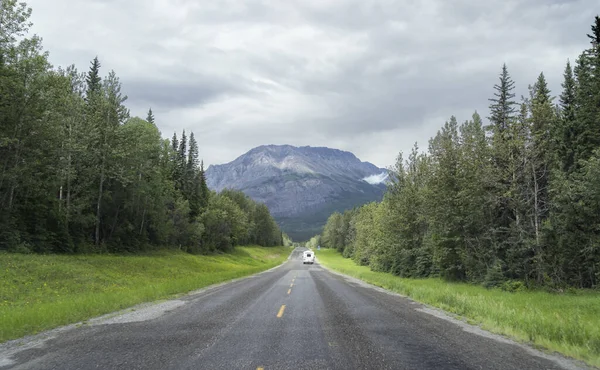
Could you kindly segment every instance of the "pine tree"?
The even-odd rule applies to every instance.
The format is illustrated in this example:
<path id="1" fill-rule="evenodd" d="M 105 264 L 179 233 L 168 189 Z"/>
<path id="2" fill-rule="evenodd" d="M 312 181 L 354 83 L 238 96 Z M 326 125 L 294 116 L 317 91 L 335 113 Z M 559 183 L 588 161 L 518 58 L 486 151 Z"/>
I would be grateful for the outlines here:
<path id="1" fill-rule="evenodd" d="M 173 152 L 177 153 L 178 151 L 179 146 L 179 142 L 177 138 L 176 132 L 174 132 L 171 142 L 171 147 L 172 145 Z"/>
<path id="2" fill-rule="evenodd" d="M 576 66 L 574 70 L 578 85 L 576 91 L 576 113 L 575 111 L 577 129 L 575 133 L 576 139 L 576 145 L 574 145 L 574 156 L 575 168 L 579 168 L 580 162 L 588 159 L 596 148 L 600 147 L 600 47 L 598 43 L 600 40 L 600 18 L 596 15 L 595 22 L 592 26 L 592 34 L 587 35 L 592 45 L 589 49 L 585 50 L 578 58 Z"/>
<path id="3" fill-rule="evenodd" d="M 196 140 L 195 140 L 193 132 L 190 133 L 189 144 L 188 155 L 187 166 L 188 172 L 193 173 L 191 172 L 195 171 L 198 166 L 198 146 Z"/>
<path id="4" fill-rule="evenodd" d="M 200 196 L 200 205 L 201 209 L 206 209 L 204 208 L 208 207 L 210 196 L 210 191 L 207 185 L 205 172 L 204 167 L 203 160 L 202 160 L 199 174 Z"/>
<path id="5" fill-rule="evenodd" d="M 576 139 L 575 135 L 576 125 L 576 83 L 570 63 L 568 60 L 563 76 L 564 80 L 562 84 L 563 90 L 559 98 L 560 110 L 560 125 L 556 134 L 556 140 L 557 160 L 560 164 L 560 169 L 565 172 L 570 173 L 574 165 L 574 153 L 573 149 Z"/>
<path id="6" fill-rule="evenodd" d="M 464 216 L 462 230 L 465 246 L 469 247 L 469 253 L 463 254 L 462 259 L 466 269 L 465 273 L 470 280 L 480 280 L 485 276 L 488 266 L 492 265 L 495 259 L 495 252 L 489 246 L 489 241 L 492 237 L 491 233 L 494 211 L 493 203 L 489 193 L 489 186 L 492 171 L 491 164 L 491 151 L 487 142 L 482 120 L 479 114 L 475 112 L 470 120 L 464 123 L 460 128 L 461 137 L 460 172 L 458 183 L 461 190 L 458 196 L 460 207 Z"/>
<path id="7" fill-rule="evenodd" d="M 181 178 L 181 174 L 179 166 L 180 161 L 179 160 L 179 141 L 176 132 L 174 132 L 171 142 L 170 160 L 171 176 L 175 189 L 179 190 L 179 183 Z"/>
<path id="8" fill-rule="evenodd" d="M 176 170 L 177 176 L 176 180 L 177 188 L 183 192 L 185 191 L 186 175 L 186 167 L 187 143 L 187 139 L 186 135 L 185 130 L 183 130 L 181 138 L 179 142 L 179 147 L 177 153 Z"/>
<path id="9" fill-rule="evenodd" d="M 500 75 L 500 84 L 493 85 L 496 91 L 494 94 L 495 98 L 489 98 L 491 115 L 489 119 L 492 125 L 492 131 L 496 134 L 501 134 L 508 129 L 509 126 L 514 119 L 516 110 L 514 107 L 517 103 L 512 99 L 516 96 L 513 92 L 514 88 L 514 83 L 509 74 L 505 63 L 503 64 L 502 71 Z"/>
<path id="10" fill-rule="evenodd" d="M 487 128 L 492 133 L 492 150 L 494 167 L 493 180 L 493 195 L 495 199 L 495 210 L 494 233 L 496 237 L 494 243 L 496 252 L 500 259 L 504 259 L 507 250 L 511 249 L 509 233 L 513 223 L 516 219 L 515 208 L 511 204 L 510 189 L 513 176 L 511 162 L 516 159 L 511 153 L 512 143 L 515 139 L 512 127 L 516 119 L 515 114 L 514 88 L 514 83 L 509 74 L 506 66 L 504 63 L 500 77 L 500 83 L 494 86 L 495 93 L 490 105 L 491 116 L 489 118 L 490 124 Z"/>
<path id="11" fill-rule="evenodd" d="M 429 183 L 431 190 L 431 229 L 436 237 L 434 249 L 436 265 L 443 277 L 452 280 L 461 280 L 465 278 L 465 271 L 460 256 L 463 254 L 461 250 L 464 245 L 461 233 L 464 220 L 457 203 L 460 190 L 458 184 L 460 157 L 458 130 L 458 124 L 456 119 L 453 115 L 450 120 L 446 123 L 431 142 L 430 147 L 431 157 L 435 167 Z"/>
<path id="12" fill-rule="evenodd" d="M 555 121 L 553 103 L 553 99 L 550 95 L 550 90 L 549 90 L 543 73 L 541 73 L 538 78 L 532 89 L 531 109 L 532 123 L 531 131 L 534 148 L 539 162 L 549 165 L 552 159 L 552 154 L 553 148 L 551 144 L 551 133 L 555 132 Z"/>
<path id="13" fill-rule="evenodd" d="M 556 122 L 552 100 L 544 75 L 541 73 L 531 90 L 531 144 L 529 161 L 530 165 L 531 183 L 529 194 L 531 194 L 531 207 L 529 212 L 534 228 L 534 245 L 536 276 L 538 283 L 542 282 L 545 269 L 544 252 L 541 240 L 542 225 L 548 216 L 549 208 L 549 193 L 550 173 L 555 157 L 550 134 L 556 131 L 554 127 Z"/>
<path id="14" fill-rule="evenodd" d="M 597 48 L 600 47 L 600 16 L 596 15 L 598 16 L 595 16 L 595 21 L 593 25 L 591 26 L 592 32 L 591 34 L 587 34 L 588 39 L 589 38 L 593 48 Z"/>
<path id="15" fill-rule="evenodd" d="M 187 139 L 186 134 L 184 129 L 183 131 L 180 142 L 179 141 L 178 155 L 180 163 L 180 166 L 183 170 L 186 166 L 187 146 Z"/>
<path id="16" fill-rule="evenodd" d="M 150 108 L 147 115 L 146 121 L 152 124 L 155 124 L 155 118 L 153 114 L 152 109 Z"/>
<path id="17" fill-rule="evenodd" d="M 186 167 L 185 188 L 186 198 L 188 199 L 190 210 L 190 219 L 193 220 L 199 215 L 201 207 L 201 190 L 199 181 L 198 160 L 198 147 L 192 131 L 189 140 L 188 158 Z"/>
<path id="18" fill-rule="evenodd" d="M 87 75 L 86 80 L 87 86 L 86 95 L 88 100 L 94 94 L 100 92 L 101 88 L 101 79 L 99 74 L 99 70 L 101 66 L 97 56 L 96 56 L 91 63 L 90 69 Z"/>

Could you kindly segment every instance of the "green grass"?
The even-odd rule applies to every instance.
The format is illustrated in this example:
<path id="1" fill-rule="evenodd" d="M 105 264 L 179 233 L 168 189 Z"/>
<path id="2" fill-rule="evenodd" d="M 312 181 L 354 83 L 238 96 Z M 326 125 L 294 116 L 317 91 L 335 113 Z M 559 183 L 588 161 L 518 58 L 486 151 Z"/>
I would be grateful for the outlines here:
<path id="1" fill-rule="evenodd" d="M 466 318 L 468 322 L 478 325 L 487 330 L 509 336 L 519 341 L 530 343 L 539 348 L 557 352 L 581 360 L 600 368 L 600 292 L 577 290 L 567 294 L 555 294 L 539 291 L 525 291 L 512 293 L 496 289 L 489 290 L 479 286 L 462 283 L 451 283 L 438 279 L 410 279 L 397 277 L 388 273 L 374 272 L 365 266 L 357 266 L 352 260 L 344 258 L 333 250 L 322 250 L 316 253 L 319 262 L 329 268 L 360 279 L 372 284 L 410 297 L 417 301 L 434 306 Z"/>
<path id="2" fill-rule="evenodd" d="M 79 256 L 47 255 L 0 254 L 0 342 L 21 337 L 63 325 L 77 322 L 145 302 L 174 296 L 179 293 L 184 293 L 213 284 L 260 272 L 281 264 L 289 256 L 290 248 L 237 247 L 233 253 L 207 256 L 197 256 L 181 252 L 163 251 L 142 255 L 126 256 L 104 255 L 83 255 Z"/>

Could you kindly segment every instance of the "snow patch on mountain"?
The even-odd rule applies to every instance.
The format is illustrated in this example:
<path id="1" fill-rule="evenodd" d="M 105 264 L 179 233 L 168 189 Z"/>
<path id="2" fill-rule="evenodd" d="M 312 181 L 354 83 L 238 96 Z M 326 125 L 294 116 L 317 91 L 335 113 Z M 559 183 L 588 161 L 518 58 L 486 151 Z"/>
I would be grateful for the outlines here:
<path id="1" fill-rule="evenodd" d="M 388 179 L 389 175 L 387 172 L 382 172 L 382 173 L 369 176 L 366 177 L 362 179 L 364 181 L 372 185 L 380 184 L 385 182 Z"/>

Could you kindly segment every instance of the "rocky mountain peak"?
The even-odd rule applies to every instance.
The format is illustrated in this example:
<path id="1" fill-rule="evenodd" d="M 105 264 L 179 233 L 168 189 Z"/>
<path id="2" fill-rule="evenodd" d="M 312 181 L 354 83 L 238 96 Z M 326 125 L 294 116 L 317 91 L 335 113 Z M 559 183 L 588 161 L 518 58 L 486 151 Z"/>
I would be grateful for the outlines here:
<path id="1" fill-rule="evenodd" d="M 227 187 L 243 191 L 252 198 L 267 205 L 275 218 L 289 235 L 298 240 L 305 239 L 319 232 L 327 217 L 334 211 L 340 211 L 375 200 L 380 200 L 385 190 L 384 182 L 387 176 L 387 171 L 368 162 L 363 162 L 350 152 L 323 147 L 280 145 L 264 145 L 252 149 L 229 163 L 209 166 L 206 173 L 208 187 L 219 192 Z"/>

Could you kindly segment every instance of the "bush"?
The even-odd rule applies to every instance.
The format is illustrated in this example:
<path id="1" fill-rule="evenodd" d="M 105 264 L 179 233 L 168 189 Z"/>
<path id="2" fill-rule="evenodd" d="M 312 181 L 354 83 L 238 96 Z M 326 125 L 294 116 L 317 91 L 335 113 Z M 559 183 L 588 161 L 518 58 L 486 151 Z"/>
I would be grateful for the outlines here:
<path id="1" fill-rule="evenodd" d="M 492 267 L 488 268 L 487 272 L 484 279 L 483 286 L 487 288 L 492 288 L 501 286 L 505 281 L 504 275 L 502 271 L 502 266 L 500 262 L 496 262 Z"/>
<path id="2" fill-rule="evenodd" d="M 515 280 L 510 280 L 505 282 L 500 285 L 500 289 L 504 291 L 511 292 L 519 292 L 527 290 L 527 286 L 521 281 Z"/>

